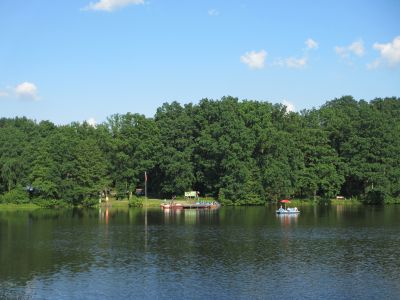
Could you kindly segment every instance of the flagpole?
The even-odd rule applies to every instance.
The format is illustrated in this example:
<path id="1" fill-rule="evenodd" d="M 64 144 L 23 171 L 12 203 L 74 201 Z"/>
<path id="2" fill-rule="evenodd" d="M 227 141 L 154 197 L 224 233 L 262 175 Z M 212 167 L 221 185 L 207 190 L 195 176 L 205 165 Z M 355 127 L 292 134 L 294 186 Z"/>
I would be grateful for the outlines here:
<path id="1" fill-rule="evenodd" d="M 147 173 L 145 170 L 145 197 L 147 201 Z"/>

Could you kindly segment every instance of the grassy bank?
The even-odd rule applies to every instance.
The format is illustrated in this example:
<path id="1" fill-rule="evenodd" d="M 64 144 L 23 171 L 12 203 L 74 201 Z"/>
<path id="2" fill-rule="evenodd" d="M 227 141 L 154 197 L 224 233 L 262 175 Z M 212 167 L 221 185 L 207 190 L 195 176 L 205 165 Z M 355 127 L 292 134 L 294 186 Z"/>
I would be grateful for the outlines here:
<path id="1" fill-rule="evenodd" d="M 103 202 L 99 205 L 102 207 L 114 207 L 116 208 L 129 207 L 129 203 L 128 199 L 120 200 L 111 199 L 107 202 Z M 159 208 L 160 204 L 164 202 L 164 200 L 158 199 L 149 199 L 145 200 L 144 198 L 141 198 L 143 205 L 143 207 L 152 208 Z M 180 201 L 180 200 L 176 202 L 183 203 L 186 201 Z"/>
<path id="2" fill-rule="evenodd" d="M 312 199 L 293 199 L 287 206 L 293 207 L 296 206 L 322 205 L 326 204 L 337 205 L 360 205 L 362 204 L 359 200 L 355 199 L 351 199 L 341 200 L 333 199 L 329 201 L 325 202 L 321 201 L 315 201 Z M 42 208 L 45 206 L 32 203 L 17 204 L 13 203 L 0 203 L 0 210 L 33 209 Z M 129 208 L 129 203 L 128 199 L 118 200 L 112 198 L 107 202 L 103 202 L 95 206 L 105 207 L 122 208 Z M 158 199 L 148 199 L 140 198 L 142 202 L 144 208 L 159 208 L 162 203 L 166 202 L 170 202 L 170 200 Z M 182 204 L 186 204 L 193 203 L 195 200 L 176 199 L 175 201 Z M 269 202 L 269 205 L 280 205 L 280 203 Z"/>
<path id="3" fill-rule="evenodd" d="M 348 199 L 344 200 L 332 199 L 330 203 L 330 204 L 335 205 L 359 205 L 363 204 L 357 199 L 355 199 L 351 198 L 353 199 Z"/>
<path id="4" fill-rule="evenodd" d="M 37 209 L 41 207 L 33 203 L 16 204 L 14 203 L 1 203 L 0 206 L 0 210 L 9 210 L 24 209 L 28 209 L 26 210 L 33 209 Z"/>
<path id="5" fill-rule="evenodd" d="M 334 205 L 361 205 L 362 203 L 357 199 L 351 198 L 353 199 L 340 200 L 336 199 L 324 200 L 315 201 L 314 199 L 294 199 L 290 200 L 290 203 L 286 205 L 288 206 L 304 206 L 323 205 L 327 204 Z M 277 205 L 281 205 L 278 201 Z"/>
<path id="6" fill-rule="evenodd" d="M 15 204 L 17 203 L 0 203 L 0 210 L 9 210 L 30 209 L 34 209 L 43 208 L 47 206 L 40 205 L 33 203 Z M 94 207 L 98 207 L 98 206 L 102 207 L 123 208 L 129 208 L 129 203 L 128 199 L 118 200 L 112 198 L 107 202 L 104 201 L 100 204 L 95 205 Z M 147 199 L 141 198 L 144 207 L 151 208 L 159 208 L 160 204 L 164 203 L 164 199 Z M 191 203 L 194 201 L 180 200 L 175 201 L 184 204 Z M 62 203 L 67 206 L 62 205 L 57 207 L 49 207 L 52 208 L 58 208 L 73 207 L 66 204 L 67 203 Z M 171 200 L 165 200 L 168 202 Z"/>

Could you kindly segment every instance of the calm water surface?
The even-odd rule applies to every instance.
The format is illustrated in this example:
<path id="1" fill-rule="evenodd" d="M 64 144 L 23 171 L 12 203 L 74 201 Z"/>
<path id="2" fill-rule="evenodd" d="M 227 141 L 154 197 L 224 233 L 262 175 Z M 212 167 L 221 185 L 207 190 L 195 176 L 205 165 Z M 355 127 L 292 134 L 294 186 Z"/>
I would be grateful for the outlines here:
<path id="1" fill-rule="evenodd" d="M 149 210 L 146 217 L 145 211 L 140 209 L 73 210 L 0 211 L 0 299 L 122 299 L 126 298 L 195 299 L 400 299 L 400 207 L 327 206 L 323 207 L 303 207 L 301 215 L 281 217 L 275 215 L 273 207 L 241 208 L 222 208 L 217 211 L 184 211 L 177 213 Z"/>

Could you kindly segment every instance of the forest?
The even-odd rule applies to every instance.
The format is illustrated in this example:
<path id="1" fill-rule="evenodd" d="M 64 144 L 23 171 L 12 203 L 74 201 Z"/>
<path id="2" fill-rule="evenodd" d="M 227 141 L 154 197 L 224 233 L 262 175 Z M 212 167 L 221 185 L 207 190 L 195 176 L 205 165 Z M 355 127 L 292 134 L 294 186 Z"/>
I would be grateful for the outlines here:
<path id="1" fill-rule="evenodd" d="M 348 198 L 355 198 L 366 204 L 400 203 L 400 98 L 377 98 L 371 101 L 357 100 L 350 96 L 345 96 L 327 102 L 318 109 L 310 109 L 291 113 L 284 105 L 226 97 L 218 100 L 203 99 L 196 104 L 164 103 L 151 118 L 133 113 L 111 115 L 104 123 L 95 126 L 77 122 L 66 125 L 56 125 L 49 121 L 35 121 L 22 117 L 0 118 L 0 203 L 24 203 L 42 201 L 72 205 L 91 205 L 98 202 L 99 196 L 110 193 L 118 199 L 130 198 L 137 189 L 144 187 L 144 172 L 148 174 L 147 184 L 150 197 L 169 198 L 191 190 L 213 197 L 225 205 L 260 205 L 283 198 L 322 200 L 335 198 L 338 194 Z"/>

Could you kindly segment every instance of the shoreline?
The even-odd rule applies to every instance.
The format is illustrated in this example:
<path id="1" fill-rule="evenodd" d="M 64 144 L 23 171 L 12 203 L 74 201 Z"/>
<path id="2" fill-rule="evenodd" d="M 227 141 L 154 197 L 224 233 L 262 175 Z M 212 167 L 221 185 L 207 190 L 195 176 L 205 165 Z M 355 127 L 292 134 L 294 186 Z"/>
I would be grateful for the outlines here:
<path id="1" fill-rule="evenodd" d="M 307 206 L 330 205 L 363 205 L 360 201 L 353 199 L 345 200 L 341 200 L 333 199 L 329 202 L 325 203 L 319 203 L 312 200 L 297 200 L 295 199 L 290 202 L 289 206 Z M 73 208 L 73 206 L 52 207 L 44 207 L 34 203 L 25 203 L 21 204 L 11 203 L 0 203 L 0 211 L 7 210 L 22 210 L 49 209 Z M 114 199 L 107 202 L 104 202 L 88 208 L 130 208 L 128 199 L 122 200 L 114 200 Z M 166 200 L 162 199 L 150 199 L 144 200 L 143 198 L 143 206 L 138 208 L 159 208 L 162 203 L 171 201 L 170 199 Z M 178 199 L 174 201 L 183 204 L 193 203 L 193 200 L 183 200 Z M 263 205 L 258 205 L 259 207 L 263 207 L 273 205 L 280 205 L 279 203 L 273 202 L 268 202 Z M 247 205 L 239 205 L 244 207 Z M 80 206 L 77 208 L 85 208 Z M 389 205 L 388 203 L 383 205 Z"/>

